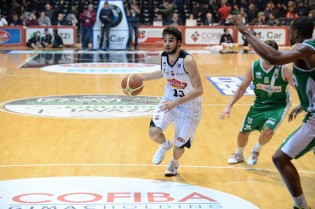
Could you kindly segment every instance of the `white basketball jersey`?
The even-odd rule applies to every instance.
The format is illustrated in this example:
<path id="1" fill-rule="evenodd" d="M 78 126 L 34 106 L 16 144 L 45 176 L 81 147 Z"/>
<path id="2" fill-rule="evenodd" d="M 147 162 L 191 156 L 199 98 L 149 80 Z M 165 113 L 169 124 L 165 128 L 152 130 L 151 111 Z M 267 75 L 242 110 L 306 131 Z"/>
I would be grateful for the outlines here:
<path id="1" fill-rule="evenodd" d="M 166 52 L 163 52 L 161 56 L 161 68 L 163 75 L 167 82 L 164 92 L 164 99 L 169 101 L 173 101 L 188 94 L 193 88 L 190 81 L 188 74 L 185 70 L 184 63 L 184 58 L 189 54 L 181 49 L 178 59 L 171 67 L 168 60 L 168 56 Z M 175 107 L 180 111 L 185 112 L 185 115 L 196 116 L 201 114 L 201 96 Z"/>

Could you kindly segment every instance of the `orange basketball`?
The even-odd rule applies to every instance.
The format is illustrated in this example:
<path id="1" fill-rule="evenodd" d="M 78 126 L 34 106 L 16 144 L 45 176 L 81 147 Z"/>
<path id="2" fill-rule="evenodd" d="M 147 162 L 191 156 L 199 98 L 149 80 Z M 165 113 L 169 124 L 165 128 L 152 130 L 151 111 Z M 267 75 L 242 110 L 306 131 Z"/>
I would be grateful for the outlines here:
<path id="1" fill-rule="evenodd" d="M 142 80 L 139 76 L 134 74 L 129 74 L 131 75 L 127 75 L 122 79 L 121 86 L 124 93 L 130 96 L 135 96 L 141 93 L 142 90 L 144 85 Z"/>

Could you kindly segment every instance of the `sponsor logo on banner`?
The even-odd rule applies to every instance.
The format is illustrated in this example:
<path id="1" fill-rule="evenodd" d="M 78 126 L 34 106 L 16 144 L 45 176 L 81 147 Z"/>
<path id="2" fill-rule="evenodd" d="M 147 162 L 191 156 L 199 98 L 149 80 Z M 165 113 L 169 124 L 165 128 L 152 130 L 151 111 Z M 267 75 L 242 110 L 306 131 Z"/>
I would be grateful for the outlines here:
<path id="1" fill-rule="evenodd" d="M 0 109 L 6 112 L 30 116 L 42 117 L 65 118 L 76 118 L 80 119 L 93 118 L 117 118 L 140 117 L 150 116 L 153 115 L 154 111 L 160 100 L 160 97 L 138 96 L 131 97 L 126 95 L 69 95 L 65 96 L 48 96 L 22 99 L 6 102 L 0 105 Z"/>
<path id="2" fill-rule="evenodd" d="M 121 23 L 123 16 L 121 9 L 117 5 L 111 4 L 109 6 L 112 11 L 113 11 L 114 17 L 114 18 L 111 24 L 111 27 L 115 27 L 119 25 Z"/>
<path id="3" fill-rule="evenodd" d="M 63 41 L 64 45 L 71 45 L 75 44 L 75 36 L 74 38 L 75 32 L 75 28 L 73 27 L 67 27 L 63 26 L 65 27 L 59 27 L 58 29 L 58 33 L 61 37 Z M 30 27 L 25 29 L 26 34 L 25 39 L 26 42 L 32 37 L 36 34 L 37 31 L 40 31 L 41 34 L 44 34 L 45 27 L 38 27 L 34 28 Z M 52 27 L 48 27 L 48 30 L 50 34 L 53 34 L 53 29 Z"/>
<path id="4" fill-rule="evenodd" d="M 185 42 L 186 44 L 195 45 L 208 45 L 213 44 L 218 45 L 220 42 L 221 35 L 224 33 L 223 30 L 223 28 L 209 28 L 205 27 L 207 28 L 185 28 L 185 34 L 186 32 L 185 38 Z M 233 36 L 233 34 L 231 31 L 231 35 Z"/>
<path id="5" fill-rule="evenodd" d="M 0 31 L 0 43 L 4 43 L 10 39 L 10 35 L 7 31 L 1 30 Z"/>
<path id="6" fill-rule="evenodd" d="M 208 79 L 216 88 L 222 95 L 234 95 L 234 94 L 239 87 L 243 79 L 242 77 L 208 77 Z M 251 83 L 245 92 L 244 95 L 254 95 L 254 85 Z"/>
<path id="7" fill-rule="evenodd" d="M 122 74 L 143 73 L 147 73 L 155 71 L 160 69 L 160 66 L 155 64 L 135 63 L 71 63 L 73 64 L 68 64 L 54 65 L 46 66 L 40 69 L 44 71 L 51 72 L 63 73 L 78 74 Z"/>
<path id="8" fill-rule="evenodd" d="M 236 196 L 219 191 L 202 187 L 186 184 L 169 181 L 164 181 L 144 179 L 113 177 L 100 177 L 91 176 L 87 177 L 54 177 L 26 179 L 4 180 L 0 182 L 1 193 L 0 204 L 2 209 L 166 209 L 170 208 L 185 209 L 197 208 L 202 209 L 216 208 L 225 209 L 237 208 L 246 209 L 259 209 L 255 205 Z"/>
<path id="9" fill-rule="evenodd" d="M 139 43 L 154 44 L 162 44 L 162 33 L 164 28 L 145 28 L 139 27 L 139 33 L 138 31 L 139 36 L 138 37 L 138 41 Z"/>
<path id="10" fill-rule="evenodd" d="M 273 40 L 279 45 L 284 45 L 288 44 L 286 43 L 288 38 L 287 35 L 287 30 L 284 26 L 284 28 L 266 27 L 256 27 L 252 29 L 259 35 L 261 40 L 264 41 L 272 39 Z M 238 43 L 243 44 L 244 41 L 241 33 L 239 31 L 238 33 Z"/>

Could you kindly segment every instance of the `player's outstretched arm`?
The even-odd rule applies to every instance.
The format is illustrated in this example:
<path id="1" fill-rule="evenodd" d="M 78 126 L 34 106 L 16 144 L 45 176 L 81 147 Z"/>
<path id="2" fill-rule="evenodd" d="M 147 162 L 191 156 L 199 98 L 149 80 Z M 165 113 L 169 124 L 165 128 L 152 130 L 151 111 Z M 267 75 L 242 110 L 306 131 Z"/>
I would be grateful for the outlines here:
<path id="1" fill-rule="evenodd" d="M 149 80 L 159 79 L 163 77 L 163 74 L 161 70 L 156 70 L 158 71 L 155 71 L 151 73 L 140 75 L 139 74 L 140 78 L 144 81 Z"/>
<path id="2" fill-rule="evenodd" d="M 260 55 L 260 56 L 271 64 L 276 65 L 286 64 L 295 61 L 296 59 L 300 59 L 303 58 L 306 53 L 309 53 L 307 47 L 304 46 L 300 44 L 298 44 L 292 49 L 288 51 L 278 51 L 276 50 L 264 43 L 250 32 L 243 23 L 241 19 L 237 16 L 233 15 L 228 18 L 229 21 L 234 22 L 235 25 L 241 34 L 242 33 L 245 37 L 246 39 L 251 45 L 254 49 L 256 53 Z"/>
<path id="3" fill-rule="evenodd" d="M 252 68 L 249 68 L 239 88 L 238 88 L 228 104 L 227 105 L 221 112 L 219 115 L 219 119 L 224 119 L 226 115 L 229 119 L 229 117 L 231 113 L 231 109 L 234 104 L 243 96 L 246 90 L 250 84 L 253 79 L 252 72 Z"/>

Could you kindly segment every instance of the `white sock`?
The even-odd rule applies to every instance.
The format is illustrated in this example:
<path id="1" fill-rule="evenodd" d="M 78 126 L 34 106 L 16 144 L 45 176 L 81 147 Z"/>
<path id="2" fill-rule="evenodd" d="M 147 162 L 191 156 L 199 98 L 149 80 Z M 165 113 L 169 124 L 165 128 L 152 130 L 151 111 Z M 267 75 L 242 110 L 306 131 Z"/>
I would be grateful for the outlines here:
<path id="1" fill-rule="evenodd" d="M 162 146 L 164 149 L 168 149 L 170 146 L 170 142 L 167 138 L 166 140 L 162 145 Z"/>
<path id="2" fill-rule="evenodd" d="M 177 160 L 176 160 L 173 158 L 170 160 L 176 163 L 179 161 Z"/>
<path id="3" fill-rule="evenodd" d="M 305 198 L 304 194 L 301 194 L 301 195 L 297 197 L 293 197 L 294 202 L 295 206 L 301 207 L 302 208 L 307 209 L 309 208 Z"/>
<path id="4" fill-rule="evenodd" d="M 244 148 L 242 148 L 238 147 L 236 151 L 236 153 L 242 156 L 243 156 L 243 154 Z"/>
<path id="5" fill-rule="evenodd" d="M 262 147 L 262 146 L 258 141 L 254 147 L 253 146 L 253 151 L 258 152 L 260 152 Z"/>

